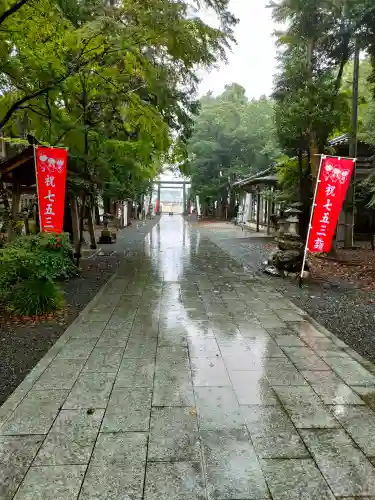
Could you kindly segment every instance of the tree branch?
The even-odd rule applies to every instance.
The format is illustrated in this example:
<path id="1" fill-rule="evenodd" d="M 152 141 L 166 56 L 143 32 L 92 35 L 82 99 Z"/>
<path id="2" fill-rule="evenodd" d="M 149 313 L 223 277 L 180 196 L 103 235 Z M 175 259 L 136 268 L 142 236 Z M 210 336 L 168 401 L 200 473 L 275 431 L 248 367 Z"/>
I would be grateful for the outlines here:
<path id="1" fill-rule="evenodd" d="M 33 107 L 29 106 L 22 106 L 18 109 L 23 110 L 29 110 L 34 113 L 38 115 L 48 119 L 49 118 L 48 115 L 44 114 L 43 113 L 36 110 Z"/>
<path id="2" fill-rule="evenodd" d="M 0 132 L 6 124 L 10 119 L 15 112 L 21 108 L 23 104 L 35 98 L 39 97 L 44 94 L 69 77 L 71 73 L 69 72 L 55 82 L 50 84 L 45 87 L 23 97 L 17 100 L 9 109 L 4 116 L 0 122 Z"/>
<path id="3" fill-rule="evenodd" d="M 350 52 L 349 45 L 352 33 L 348 31 L 343 37 L 341 44 L 341 59 L 338 73 L 336 78 L 335 85 L 335 89 L 337 93 L 340 90 L 343 74 L 345 66 L 348 61 L 350 56 Z"/>
<path id="4" fill-rule="evenodd" d="M 3 12 L 0 16 L 0 25 L 10 16 L 15 13 L 23 6 L 31 0 L 20 0 L 14 4 L 10 8 Z"/>

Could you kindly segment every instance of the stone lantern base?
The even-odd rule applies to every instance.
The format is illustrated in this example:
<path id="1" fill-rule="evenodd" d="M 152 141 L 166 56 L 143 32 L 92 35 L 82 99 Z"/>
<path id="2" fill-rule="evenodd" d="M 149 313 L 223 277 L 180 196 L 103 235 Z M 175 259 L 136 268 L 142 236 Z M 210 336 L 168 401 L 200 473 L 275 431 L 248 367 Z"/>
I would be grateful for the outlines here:
<path id="1" fill-rule="evenodd" d="M 278 233 L 275 239 L 278 247 L 270 256 L 267 261 L 263 263 L 263 271 L 267 274 L 275 276 L 283 276 L 292 273 L 300 273 L 302 268 L 305 244 L 301 239 L 298 233 L 298 217 L 300 210 L 295 207 L 291 207 L 284 212 L 285 218 L 278 218 L 277 222 L 279 229 Z M 306 262 L 305 268 L 306 272 L 310 268 Z"/>

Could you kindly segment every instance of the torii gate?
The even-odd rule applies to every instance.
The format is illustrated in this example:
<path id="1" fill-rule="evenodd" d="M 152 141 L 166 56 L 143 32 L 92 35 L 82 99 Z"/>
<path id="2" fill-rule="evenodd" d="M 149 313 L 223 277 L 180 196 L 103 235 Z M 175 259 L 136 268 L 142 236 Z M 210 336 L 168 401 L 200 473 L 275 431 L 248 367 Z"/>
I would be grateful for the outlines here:
<path id="1" fill-rule="evenodd" d="M 158 206 L 158 210 L 157 214 L 159 215 L 160 213 L 160 208 L 161 188 L 164 187 L 169 187 L 173 189 L 181 189 L 182 187 L 183 195 L 183 215 L 186 215 L 187 211 L 186 202 L 186 185 L 190 185 L 192 181 L 176 180 L 157 180 L 159 181 L 154 181 L 153 183 L 158 185 L 157 198 Z"/>

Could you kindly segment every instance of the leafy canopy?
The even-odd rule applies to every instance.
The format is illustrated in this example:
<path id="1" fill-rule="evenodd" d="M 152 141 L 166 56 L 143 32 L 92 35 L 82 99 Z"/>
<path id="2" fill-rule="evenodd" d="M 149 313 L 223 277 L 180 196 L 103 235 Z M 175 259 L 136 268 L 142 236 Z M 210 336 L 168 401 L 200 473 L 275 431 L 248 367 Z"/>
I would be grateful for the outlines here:
<path id="1" fill-rule="evenodd" d="M 233 40 L 232 28 L 236 21 L 228 9 L 229 0 L 206 0 L 199 3 L 214 9 L 220 21 L 220 29 L 215 29 L 203 23 L 191 2 L 167 0 L 125 0 L 119 1 L 93 0 L 29 0 L 2 21 L 0 35 L 0 128 L 6 136 L 33 134 L 38 141 L 68 147 L 70 151 L 70 186 L 77 194 L 83 191 L 92 196 L 99 190 L 116 197 L 133 196 L 150 183 L 151 179 L 157 174 L 164 159 L 175 151 L 180 160 L 186 157 L 186 143 L 191 133 L 192 119 L 197 110 L 195 95 L 198 82 L 197 68 L 211 65 L 225 56 L 225 52 Z M 15 1 L 7 0 L 0 8 L 0 16 L 14 7 Z"/>
<path id="2" fill-rule="evenodd" d="M 277 141 L 274 119 L 273 103 L 265 97 L 255 100 L 249 101 L 245 94 L 245 90 L 238 84 L 227 85 L 222 94 L 216 97 L 209 94 L 201 99 L 201 111 L 194 124 L 193 133 L 188 145 L 192 186 L 193 190 L 204 198 L 211 198 L 216 200 L 226 196 L 229 183 L 264 169 L 279 156 L 280 152 Z"/>

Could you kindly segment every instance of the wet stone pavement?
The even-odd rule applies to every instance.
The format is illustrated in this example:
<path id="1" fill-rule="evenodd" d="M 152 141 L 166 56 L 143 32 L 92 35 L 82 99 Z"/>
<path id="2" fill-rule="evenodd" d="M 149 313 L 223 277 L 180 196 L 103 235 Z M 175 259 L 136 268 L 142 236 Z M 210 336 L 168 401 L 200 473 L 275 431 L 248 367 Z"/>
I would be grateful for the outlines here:
<path id="1" fill-rule="evenodd" d="M 375 368 L 327 331 L 313 326 L 306 317 L 281 295 L 252 275 L 179 217 L 162 217 L 140 247 L 130 255 L 91 306 L 66 332 L 0 409 L 0 500 L 32 500 L 334 500 L 375 499 Z"/>

